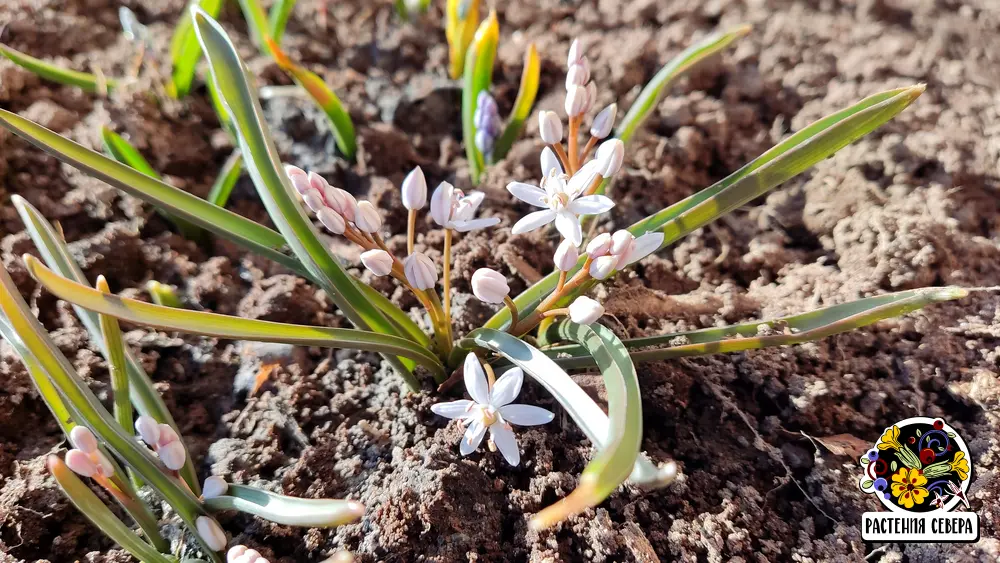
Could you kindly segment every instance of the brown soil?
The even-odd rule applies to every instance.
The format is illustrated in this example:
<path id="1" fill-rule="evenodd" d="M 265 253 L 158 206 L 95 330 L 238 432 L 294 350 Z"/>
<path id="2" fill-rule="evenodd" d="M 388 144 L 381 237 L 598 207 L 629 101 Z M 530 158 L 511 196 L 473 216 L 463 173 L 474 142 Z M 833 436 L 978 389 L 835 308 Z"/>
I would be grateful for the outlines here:
<path id="1" fill-rule="evenodd" d="M 646 450 L 654 460 L 677 459 L 686 478 L 665 491 L 645 493 L 626 486 L 599 507 L 547 533 L 528 531 L 527 518 L 571 490 L 593 450 L 568 419 L 521 433 L 522 467 L 510 468 L 496 455 L 458 456 L 458 430 L 430 412 L 435 393 L 407 395 L 374 355 L 314 349 L 290 349 L 131 329 L 127 334 L 178 418 L 202 476 L 216 474 L 298 495 L 354 498 L 370 507 L 362 522 L 332 530 L 296 530 L 236 514 L 221 519 L 234 541 L 254 546 L 275 562 L 316 561 L 345 548 L 367 561 L 731 561 L 859 561 L 867 554 L 884 561 L 992 561 L 998 558 L 1000 295 L 979 294 L 817 343 L 793 348 L 641 365 Z M 793 313 L 880 292 L 929 285 L 994 285 L 1000 282 L 1000 120 L 997 95 L 1000 11 L 993 0 L 907 0 L 703 2 L 534 0 L 500 5 L 502 43 L 495 80 L 501 109 L 512 105 L 525 42 L 536 41 L 544 60 L 539 109 L 559 109 L 566 47 L 575 35 L 586 41 L 602 105 L 615 99 L 625 108 L 657 68 L 699 36 L 716 27 L 751 22 L 753 34 L 673 90 L 632 145 L 615 192 L 619 204 L 602 226 L 621 227 L 710 184 L 762 152 L 787 133 L 875 91 L 926 81 L 927 93 L 893 122 L 748 207 L 695 234 L 597 291 L 630 336 Z M 60 224 L 91 280 L 103 273 L 116 291 L 142 298 L 149 278 L 176 285 L 188 306 L 259 318 L 330 326 L 342 323 L 322 291 L 224 242 L 202 249 L 178 236 L 148 207 L 0 132 L 0 249 L 2 260 L 68 357 L 102 397 L 108 393 L 106 365 L 67 306 L 36 288 L 17 257 L 33 250 L 8 199 L 19 193 Z M 330 30 L 319 29 L 311 0 L 297 4 L 285 44 L 338 89 L 358 124 L 363 158 L 353 167 L 331 157 L 334 142 L 322 115 L 307 100 L 281 99 L 264 105 L 284 157 L 388 208 L 405 171 L 420 163 L 432 185 L 445 178 L 468 188 L 457 116 L 458 91 L 443 75 L 447 55 L 438 7 L 422 22 L 400 25 L 387 2 L 331 2 Z M 947 417 L 970 443 L 976 476 L 969 498 L 982 521 L 979 545 L 871 545 L 860 539 L 860 514 L 877 506 L 856 489 L 854 459 L 833 454 L 803 437 L 849 434 L 871 443 L 885 425 L 913 415 Z M 63 442 L 9 346 L 0 346 L 0 561 L 128 561 L 68 504 L 44 473 L 43 458 Z M 103 100 L 43 81 L 0 61 L 0 104 L 95 148 L 102 123 L 126 134 L 177 185 L 203 196 L 229 151 L 202 93 L 179 103 L 159 103 L 138 92 Z M 117 3 L 109 0 L 9 0 L 0 7 L 5 42 L 20 50 L 116 75 L 127 66 L 131 51 L 117 30 Z M 551 242 L 540 237 L 509 238 L 501 228 L 488 240 L 479 233 L 457 243 L 459 273 L 488 265 L 506 271 L 521 289 L 550 266 Z M 486 211 L 509 223 L 526 210 L 502 191 L 507 181 L 537 178 L 539 142 L 533 120 L 506 162 L 488 171 Z M 164 46 L 184 0 L 128 2 Z M 238 12 L 231 4 L 223 17 L 264 83 L 287 83 L 272 64 L 254 57 Z M 228 207 L 257 220 L 267 220 L 246 177 Z M 263 357 L 281 357 L 283 366 L 255 398 L 246 394 Z M 461 295 L 465 331 L 491 312 Z M 550 397 L 528 384 L 525 400 L 556 409 Z M 424 239 L 435 253 L 441 241 L 434 234 Z"/>

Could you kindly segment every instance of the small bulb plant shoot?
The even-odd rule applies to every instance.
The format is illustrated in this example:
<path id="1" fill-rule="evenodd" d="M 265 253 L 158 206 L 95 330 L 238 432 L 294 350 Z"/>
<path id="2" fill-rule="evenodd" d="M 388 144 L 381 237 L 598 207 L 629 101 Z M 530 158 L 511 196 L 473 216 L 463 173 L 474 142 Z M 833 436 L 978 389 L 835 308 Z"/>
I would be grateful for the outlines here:
<path id="1" fill-rule="evenodd" d="M 336 526 L 363 518 L 366 508 L 353 500 L 299 499 L 226 481 L 226 475 L 211 475 L 202 484 L 176 424 L 131 350 L 124 344 L 118 322 L 221 338 L 377 352 L 411 392 L 440 394 L 430 411 L 464 429 L 457 452 L 471 456 L 483 442 L 513 467 L 521 463 L 517 429 L 552 423 L 556 412 L 516 401 L 526 376 L 550 395 L 595 447 L 574 491 L 533 515 L 529 525 L 541 531 L 599 504 L 626 482 L 649 490 L 668 486 L 681 470 L 671 459 L 652 460 L 642 452 L 642 399 L 636 363 L 810 342 L 967 295 L 966 287 L 932 287 L 874 296 L 784 318 L 633 339 L 623 338 L 603 324 L 606 310 L 590 291 L 696 230 L 764 194 L 892 119 L 917 99 L 925 88 L 919 85 L 877 93 L 805 127 L 722 180 L 627 227 L 592 233 L 585 226 L 615 222 L 616 204 L 610 181 L 629 163 L 628 141 L 679 76 L 750 32 L 746 26 L 709 35 L 680 54 L 652 79 L 620 121 L 618 104 L 596 107 L 599 96 L 583 42 L 568 45 L 563 112 L 538 111 L 541 178 L 509 182 L 505 188 L 523 215 L 510 224 L 482 210 L 486 192 L 461 189 L 445 180 L 431 190 L 421 167 L 412 168 L 398 186 L 407 221 L 396 233 L 376 204 L 333 185 L 321 175 L 282 161 L 265 120 L 255 83 L 232 41 L 215 19 L 222 2 L 194 2 L 175 44 L 171 93 L 184 96 L 190 89 L 194 65 L 203 55 L 208 64 L 208 87 L 238 151 L 223 177 L 244 166 L 275 229 L 224 209 L 225 198 L 199 199 L 167 183 L 126 156 L 114 136 L 106 135 L 111 158 L 87 149 L 16 114 L 0 109 L 0 125 L 64 162 L 149 203 L 173 220 L 175 227 L 222 238 L 281 265 L 324 290 L 352 328 L 309 326 L 242 318 L 185 308 L 168 285 L 149 283 L 153 304 L 115 295 L 102 276 L 93 288 L 70 254 L 60 232 L 26 201 L 15 195 L 14 204 L 41 257 L 24 254 L 24 266 L 38 284 L 73 307 L 109 363 L 113 395 L 111 413 L 94 395 L 24 302 L 7 271 L 0 267 L 0 334 L 12 344 L 72 447 L 49 458 L 48 469 L 67 496 L 96 526 L 139 560 L 157 563 L 200 560 L 267 563 L 258 551 L 230 543 L 214 514 L 233 509 L 281 524 L 311 527 Z M 475 186 L 486 162 L 502 160 L 531 110 L 538 88 L 539 60 L 529 45 L 519 96 L 506 129 L 489 89 L 499 32 L 495 13 L 479 24 L 476 0 L 448 0 L 446 15 L 452 77 L 465 76 L 462 113 L 471 184 Z M 461 334 L 453 318 L 456 277 L 453 267 L 455 239 L 473 231 L 506 231 L 539 246 L 553 259 L 550 273 L 515 295 L 507 273 L 481 267 L 460 285 L 496 311 L 482 326 Z M 348 112 L 315 75 L 289 59 L 278 43 L 293 2 L 277 2 L 270 20 L 254 0 L 241 1 L 259 49 L 266 53 L 323 107 L 335 129 L 339 154 L 351 160 L 356 146 Z M 348 271 L 336 251 L 344 240 L 359 251 L 358 266 L 376 277 L 386 277 L 416 300 L 421 310 L 407 311 Z M 571 370 L 599 371 L 608 395 L 603 408 L 568 375 Z M 115 85 L 64 72 L 58 78 L 106 94 Z M 7 49 L 5 55 L 52 78 L 54 71 Z M 90 489 L 99 486 L 128 516 L 128 525 Z M 424 212 L 442 236 L 432 239 L 417 228 Z M 173 509 L 165 512 L 150 504 L 142 490 L 151 491 Z M 426 9 L 426 3 L 410 2 L 397 9 L 407 15 Z M 133 16 L 123 16 L 136 38 L 144 32 Z M 389 235 L 405 235 L 405 251 L 387 242 Z M 428 246 L 440 239 L 440 253 Z"/>

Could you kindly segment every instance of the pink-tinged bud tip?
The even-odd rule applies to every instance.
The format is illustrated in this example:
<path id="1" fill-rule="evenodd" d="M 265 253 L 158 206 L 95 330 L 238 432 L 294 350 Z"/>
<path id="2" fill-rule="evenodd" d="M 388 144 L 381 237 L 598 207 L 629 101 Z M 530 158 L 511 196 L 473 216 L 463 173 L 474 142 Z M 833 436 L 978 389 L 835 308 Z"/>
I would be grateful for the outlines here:
<path id="1" fill-rule="evenodd" d="M 505 298 L 509 295 L 510 289 L 506 279 L 503 275 L 496 271 L 488 268 L 479 268 L 472 276 L 471 282 L 474 295 L 480 300 L 488 303 L 497 304 L 503 303 Z"/>
<path id="2" fill-rule="evenodd" d="M 96 438 L 92 431 L 86 427 L 77 425 L 70 431 L 70 441 L 76 449 L 83 451 L 85 453 L 90 454 L 97 451 L 98 447 L 98 443 Z"/>

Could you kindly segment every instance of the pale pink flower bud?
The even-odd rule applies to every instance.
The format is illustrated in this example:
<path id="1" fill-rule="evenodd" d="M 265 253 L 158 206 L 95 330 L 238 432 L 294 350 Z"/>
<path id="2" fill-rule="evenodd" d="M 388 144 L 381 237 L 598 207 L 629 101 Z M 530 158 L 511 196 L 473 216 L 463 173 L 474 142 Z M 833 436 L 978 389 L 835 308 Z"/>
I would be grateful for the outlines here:
<path id="1" fill-rule="evenodd" d="M 163 446 L 170 443 L 179 441 L 179 437 L 172 427 L 167 424 L 162 423 L 158 425 L 159 431 L 159 435 L 156 444 L 158 446 Z"/>
<path id="2" fill-rule="evenodd" d="M 371 249 L 361 254 L 361 260 L 364 266 L 370 271 L 377 276 L 383 276 L 387 275 L 391 272 L 394 261 L 391 255 L 386 251 L 379 249 Z"/>
<path id="3" fill-rule="evenodd" d="M 613 127 L 616 116 L 617 108 L 616 104 L 612 103 L 599 112 L 593 121 L 590 131 L 591 136 L 600 139 L 606 138 L 610 133 Z"/>
<path id="4" fill-rule="evenodd" d="M 247 546 L 241 545 L 236 545 L 229 549 L 226 555 L 227 563 L 233 563 L 239 557 L 245 554 L 248 550 Z"/>
<path id="5" fill-rule="evenodd" d="M 451 221 L 452 216 L 455 190 L 454 186 L 448 182 L 441 182 L 432 195 L 430 206 L 430 214 L 433 220 L 440 226 L 447 228 Z"/>
<path id="6" fill-rule="evenodd" d="M 426 180 L 421 168 L 418 166 L 405 176 L 401 189 L 402 201 L 405 208 L 409 210 L 417 210 L 422 208 L 426 205 L 427 197 L 427 187 Z"/>
<path id="7" fill-rule="evenodd" d="M 479 300 L 489 303 L 496 304 L 503 303 L 510 291 L 506 278 L 500 273 L 488 268 L 479 268 L 473 275 L 471 281 L 473 293 Z"/>
<path id="8" fill-rule="evenodd" d="M 570 319 L 575 323 L 584 325 L 588 325 L 594 323 L 602 317 L 604 313 L 604 307 L 598 302 L 586 296 L 580 296 L 572 302 L 568 308 Z"/>
<path id="9" fill-rule="evenodd" d="M 65 456 L 65 463 L 73 472 L 83 477 L 92 477 L 98 473 L 98 465 L 92 460 L 91 456 L 78 449 L 70 449 Z"/>
<path id="10" fill-rule="evenodd" d="M 565 85 L 567 90 L 573 86 L 585 86 L 588 82 L 590 78 L 589 66 L 586 63 L 585 58 L 583 64 L 575 64 L 569 67 L 567 72 Z"/>
<path id="11" fill-rule="evenodd" d="M 321 192 L 314 188 L 310 187 L 302 194 L 303 200 L 307 207 L 314 212 L 316 212 L 326 207 L 326 203 Z"/>
<path id="12" fill-rule="evenodd" d="M 586 113 L 590 111 L 597 99 L 597 94 L 596 87 L 595 83 L 592 81 L 587 83 L 585 88 L 586 92 L 586 98 L 585 103 L 583 109 L 581 113 Z"/>
<path id="13" fill-rule="evenodd" d="M 556 113 L 552 111 L 546 111 L 544 110 L 539 113 L 539 131 L 543 142 L 550 145 L 554 145 L 562 142 L 563 136 L 563 129 L 562 122 Z"/>
<path id="14" fill-rule="evenodd" d="M 435 266 L 431 260 L 425 255 L 419 252 L 415 252 L 407 257 L 404 262 L 404 272 L 408 281 L 414 288 L 424 290 L 431 289 L 435 286 L 437 279 L 437 274 Z"/>
<path id="15" fill-rule="evenodd" d="M 105 454 L 99 450 L 92 453 L 91 456 L 96 465 L 98 472 L 105 477 L 112 477 L 114 474 L 114 466 Z"/>
<path id="16" fill-rule="evenodd" d="M 615 270 L 619 257 L 612 255 L 605 255 L 594 260 L 591 264 L 589 271 L 590 275 L 595 279 L 602 280 L 608 277 Z"/>
<path id="17" fill-rule="evenodd" d="M 159 442 L 160 434 L 159 424 L 150 416 L 145 415 L 138 417 L 135 423 L 135 430 L 146 444 L 150 446 L 155 446 Z"/>
<path id="18" fill-rule="evenodd" d="M 568 52 L 567 63 L 567 68 L 580 63 L 583 59 L 583 54 L 585 49 L 580 40 L 578 38 L 573 40 Z"/>
<path id="19" fill-rule="evenodd" d="M 196 529 L 201 539 L 208 548 L 214 551 L 220 551 L 224 549 L 227 542 L 226 534 L 215 520 L 206 516 L 199 516 L 196 520 Z"/>
<path id="20" fill-rule="evenodd" d="M 627 251 L 629 247 L 635 239 L 633 235 L 628 230 L 617 230 L 612 236 L 612 243 L 610 249 L 610 253 L 617 255 L 621 255 L 623 252 Z"/>
<path id="21" fill-rule="evenodd" d="M 586 248 L 586 252 L 589 257 L 595 259 L 605 255 L 610 252 L 612 241 L 611 235 L 607 233 L 601 233 L 589 242 Z"/>
<path id="22" fill-rule="evenodd" d="M 567 116 L 571 117 L 575 117 L 584 113 L 588 102 L 587 97 L 588 96 L 586 87 L 573 85 L 567 91 L 564 107 Z"/>
<path id="23" fill-rule="evenodd" d="M 92 431 L 86 427 L 77 425 L 70 431 L 70 441 L 75 448 L 88 454 L 92 454 L 98 450 L 98 443 L 96 438 Z"/>
<path id="24" fill-rule="evenodd" d="M 352 222 L 355 220 L 358 203 L 354 196 L 345 190 L 329 186 L 323 192 L 328 206 L 338 213 L 347 221 Z"/>
<path id="25" fill-rule="evenodd" d="M 286 174 L 291 182 L 294 188 L 298 193 L 303 194 L 310 186 L 308 174 L 300 168 L 286 164 L 285 167 Z"/>
<path id="26" fill-rule="evenodd" d="M 361 231 L 368 233 L 375 233 L 379 231 L 382 225 L 382 220 L 376 207 L 370 201 L 363 201 L 358 203 L 357 212 L 354 222 Z"/>
<path id="27" fill-rule="evenodd" d="M 342 216 L 331 208 L 325 207 L 316 212 L 317 217 L 322 225 L 333 234 L 343 234 L 346 229 L 346 221 Z"/>
<path id="28" fill-rule="evenodd" d="M 228 484 L 224 478 L 220 476 L 210 476 L 205 481 L 202 488 L 202 495 L 204 499 L 209 499 L 224 495 L 228 490 Z"/>
<path id="29" fill-rule="evenodd" d="M 554 260 L 556 268 L 564 272 L 570 271 L 576 264 L 579 258 L 579 252 L 576 246 L 570 240 L 563 240 L 557 248 L 554 256 Z"/>
<path id="30" fill-rule="evenodd" d="M 595 157 L 599 164 L 601 177 L 609 178 L 618 172 L 621 167 L 624 157 L 624 143 L 619 139 L 610 139 L 599 146 Z"/>
<path id="31" fill-rule="evenodd" d="M 173 470 L 179 470 L 184 466 L 186 459 L 186 452 L 182 443 L 178 440 L 160 446 L 156 451 L 160 459 L 167 468 Z"/>

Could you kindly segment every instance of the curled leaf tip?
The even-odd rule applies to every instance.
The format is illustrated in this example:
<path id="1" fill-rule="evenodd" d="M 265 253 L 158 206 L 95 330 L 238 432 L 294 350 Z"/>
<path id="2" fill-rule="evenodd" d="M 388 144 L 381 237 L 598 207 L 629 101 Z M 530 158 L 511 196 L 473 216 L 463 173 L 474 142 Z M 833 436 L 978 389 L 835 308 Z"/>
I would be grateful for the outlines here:
<path id="1" fill-rule="evenodd" d="M 111 293 L 109 285 L 104 275 L 103 274 L 98 276 L 97 280 L 95 285 L 97 289 L 103 293 Z"/>

